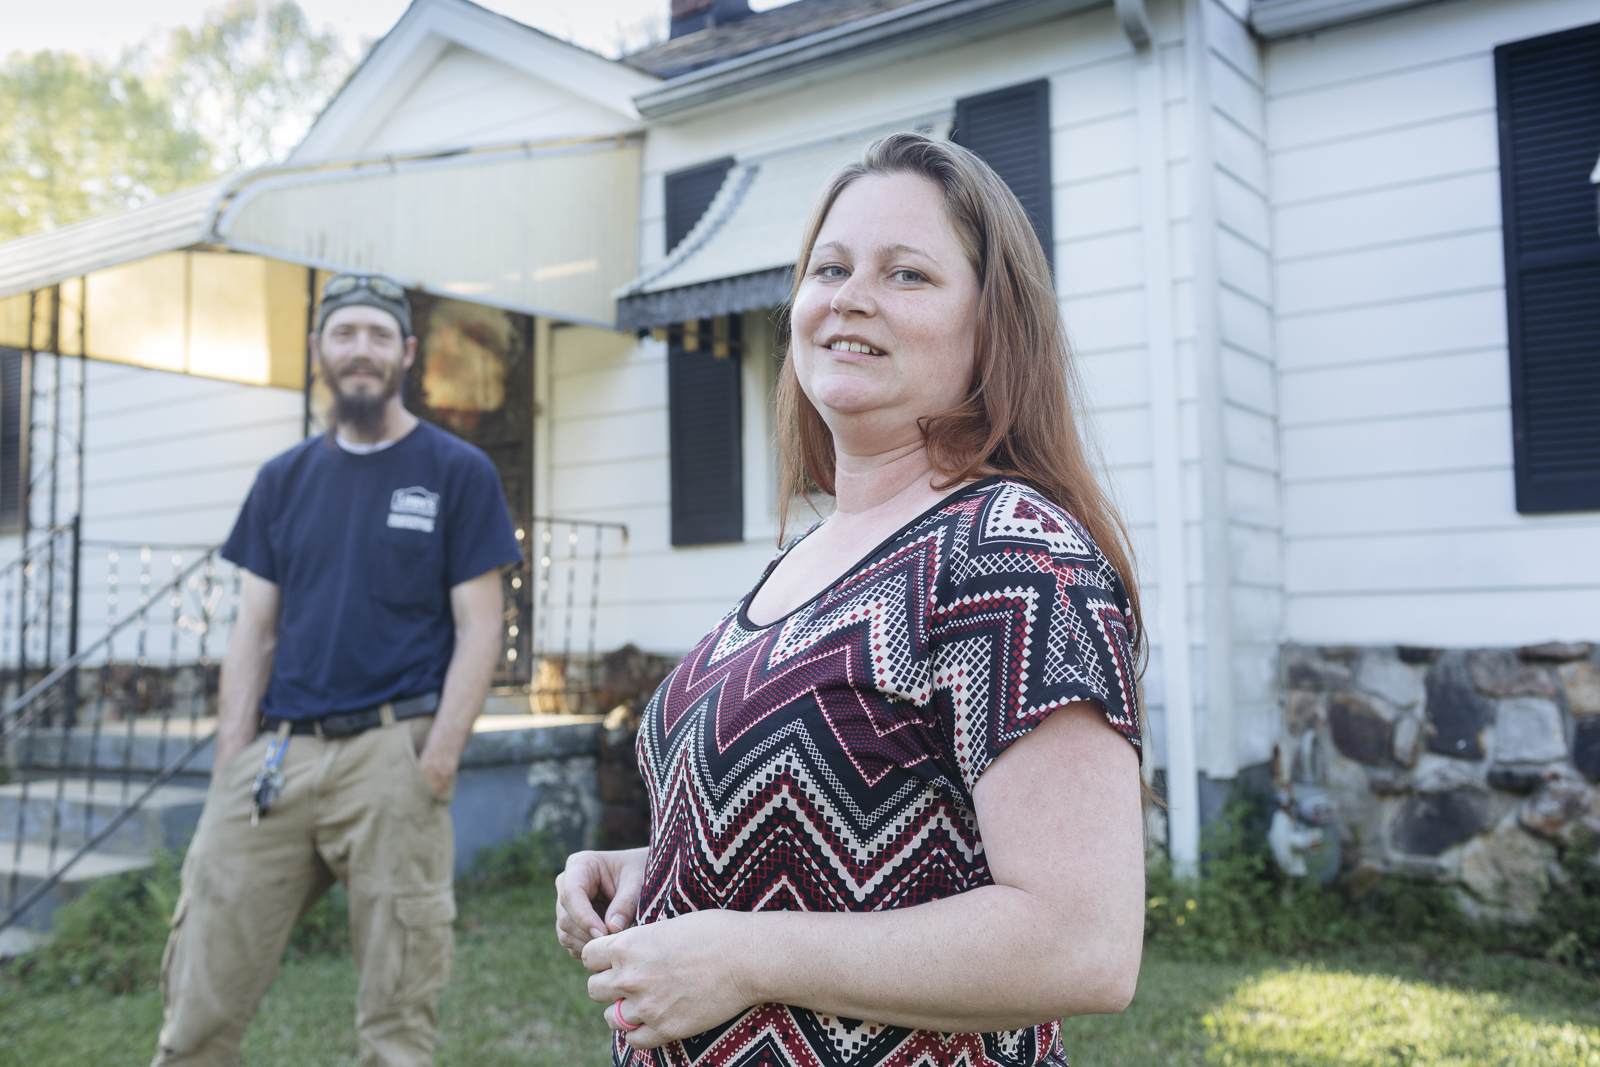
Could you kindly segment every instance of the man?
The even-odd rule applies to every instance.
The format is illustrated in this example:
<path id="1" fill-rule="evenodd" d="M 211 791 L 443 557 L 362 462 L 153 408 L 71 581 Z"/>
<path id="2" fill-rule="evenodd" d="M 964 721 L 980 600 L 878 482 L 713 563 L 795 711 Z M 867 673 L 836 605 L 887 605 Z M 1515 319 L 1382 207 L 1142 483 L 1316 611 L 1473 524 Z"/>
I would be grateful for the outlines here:
<path id="1" fill-rule="evenodd" d="M 522 558 L 496 473 L 484 453 L 405 411 L 399 389 L 417 349 L 403 288 L 382 276 L 338 275 L 327 283 L 310 345 L 332 397 L 333 432 L 292 448 L 263 466 L 221 554 L 245 570 L 240 606 L 220 682 L 219 723 L 210 792 L 187 859 L 163 965 L 166 1013 L 156 1065 L 236 1065 L 243 1033 L 271 982 L 294 923 L 336 880 L 346 885 L 359 987 L 356 1023 L 367 1067 L 429 1064 L 437 1032 L 435 1005 L 453 956 L 453 839 L 449 807 L 458 761 L 484 700 L 501 639 L 500 569 Z"/>

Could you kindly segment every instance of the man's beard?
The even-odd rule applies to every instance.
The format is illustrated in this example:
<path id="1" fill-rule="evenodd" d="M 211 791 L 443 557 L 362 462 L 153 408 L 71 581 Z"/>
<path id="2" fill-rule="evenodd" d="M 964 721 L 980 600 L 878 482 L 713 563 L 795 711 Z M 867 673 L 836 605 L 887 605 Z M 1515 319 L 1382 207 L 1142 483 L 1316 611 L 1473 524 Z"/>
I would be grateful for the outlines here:
<path id="1" fill-rule="evenodd" d="M 381 376 L 382 388 L 378 393 L 348 393 L 341 389 L 339 376 L 323 361 L 322 370 L 332 398 L 332 416 L 335 423 L 349 426 L 361 436 L 371 438 L 379 436 L 384 426 L 384 418 L 389 399 L 399 393 L 403 379 L 403 368 L 397 363 L 390 368 L 364 360 L 359 363 L 350 363 L 341 369 L 348 371 L 358 367 Z"/>

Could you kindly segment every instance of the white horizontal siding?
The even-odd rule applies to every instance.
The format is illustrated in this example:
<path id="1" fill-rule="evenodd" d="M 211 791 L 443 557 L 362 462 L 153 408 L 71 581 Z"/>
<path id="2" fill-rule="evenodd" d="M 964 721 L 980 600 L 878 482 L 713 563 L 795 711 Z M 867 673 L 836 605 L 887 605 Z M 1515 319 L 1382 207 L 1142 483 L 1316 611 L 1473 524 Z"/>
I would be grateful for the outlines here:
<path id="1" fill-rule="evenodd" d="M 1594 21 L 1594 6 L 1565 0 L 1460 0 L 1271 45 L 1266 70 L 1278 320 L 1288 637 L 1308 642 L 1495 645 L 1600 634 L 1600 572 L 1592 562 L 1600 515 L 1523 517 L 1514 511 L 1496 119 L 1492 49 L 1501 43 Z"/>
<path id="2" fill-rule="evenodd" d="M 86 368 L 79 648 L 87 649 L 105 634 L 109 618 L 125 619 L 145 594 L 155 595 L 179 570 L 196 562 L 205 548 L 224 541 L 261 464 L 301 440 L 302 394 L 297 391 L 238 384 L 182 374 L 90 360 Z M 176 609 L 163 597 L 157 599 L 144 627 L 132 626 L 117 638 L 112 653 L 125 660 L 142 653 L 158 666 L 174 656 L 188 661 L 200 654 L 200 599 L 207 593 L 206 574 L 200 572 Z M 63 449 L 58 470 L 57 520 L 66 522 L 77 509 L 72 472 L 72 392 L 63 394 Z M 48 522 L 48 449 L 43 434 L 32 445 L 36 490 L 33 511 L 36 526 Z M 218 561 L 212 572 L 214 606 L 227 615 L 233 567 Z M 206 635 L 206 653 L 219 657 L 226 643 L 225 625 Z M 0 541 L 1 562 L 13 559 L 21 549 L 18 537 Z M 66 360 L 63 369 L 68 383 L 75 379 L 77 360 Z M 57 658 L 66 645 L 65 629 L 60 630 Z M 43 408 L 35 413 L 36 427 L 49 416 Z M 156 545 L 147 555 L 139 546 Z M 41 371 L 51 363 L 41 356 Z"/>
<path id="3" fill-rule="evenodd" d="M 299 391 L 236 384 L 161 371 L 90 361 L 86 392 L 84 535 L 86 539 L 212 545 L 225 538 L 261 464 L 301 440 L 303 400 Z"/>
<path id="4" fill-rule="evenodd" d="M 608 542 L 602 568 L 597 646 L 610 649 L 629 642 L 653 651 L 685 653 L 755 581 L 774 550 L 771 523 L 759 501 L 754 509 L 761 523 L 751 522 L 747 503 L 746 540 L 740 544 L 674 548 L 670 542 L 670 468 L 665 344 L 595 329 L 571 327 L 549 331 L 549 453 L 539 466 L 548 484 L 540 494 L 552 516 L 627 523 L 629 534 L 626 544 Z M 744 363 L 745 376 L 765 378 L 768 341 L 753 329 Z M 771 457 L 746 450 L 745 467 L 766 465 Z M 746 478 L 746 493 L 766 496 L 764 480 Z M 766 418 L 746 402 L 746 423 Z"/>
<path id="5" fill-rule="evenodd" d="M 1511 588 L 1440 591 L 1401 590 L 1387 591 L 1362 590 L 1335 594 L 1301 594 L 1290 597 L 1287 618 L 1290 632 L 1297 642 L 1334 644 L 1352 640 L 1352 634 L 1368 644 L 1414 644 L 1421 641 L 1431 645 L 1463 647 L 1516 644 L 1553 640 L 1578 640 L 1592 636 L 1597 626 L 1595 605 L 1600 598 L 1600 587 L 1565 585 L 1537 589 L 1521 583 Z"/>

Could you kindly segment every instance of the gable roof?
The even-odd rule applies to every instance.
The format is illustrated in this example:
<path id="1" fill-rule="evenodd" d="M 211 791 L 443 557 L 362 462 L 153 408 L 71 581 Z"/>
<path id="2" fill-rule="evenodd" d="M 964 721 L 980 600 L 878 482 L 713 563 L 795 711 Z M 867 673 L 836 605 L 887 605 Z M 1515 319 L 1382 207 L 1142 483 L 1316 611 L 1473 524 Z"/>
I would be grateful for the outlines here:
<path id="1" fill-rule="evenodd" d="M 793 3 L 722 25 L 677 37 L 624 57 L 622 61 L 638 69 L 663 78 L 670 78 L 716 63 L 907 5 L 916 0 L 799 0 Z"/>
<path id="2" fill-rule="evenodd" d="M 457 45 L 556 86 L 616 114 L 619 130 L 636 128 L 640 117 L 631 100 L 657 83 L 656 76 L 596 54 L 465 0 L 414 0 L 403 16 L 378 43 L 318 118 L 286 163 L 299 164 L 351 156 L 391 116 L 406 94 L 450 46 Z"/>

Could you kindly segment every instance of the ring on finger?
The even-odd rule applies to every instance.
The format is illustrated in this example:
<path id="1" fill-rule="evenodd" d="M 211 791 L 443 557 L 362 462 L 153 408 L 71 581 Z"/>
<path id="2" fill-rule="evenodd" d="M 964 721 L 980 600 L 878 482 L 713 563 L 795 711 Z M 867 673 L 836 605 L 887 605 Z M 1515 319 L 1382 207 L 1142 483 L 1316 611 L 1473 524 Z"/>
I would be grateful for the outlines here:
<path id="1" fill-rule="evenodd" d="M 622 999 L 612 1003 L 607 1010 L 607 1014 L 616 1027 L 616 1028 L 626 1032 L 635 1030 L 641 1027 L 642 1023 L 628 1023 L 622 1014 Z"/>

